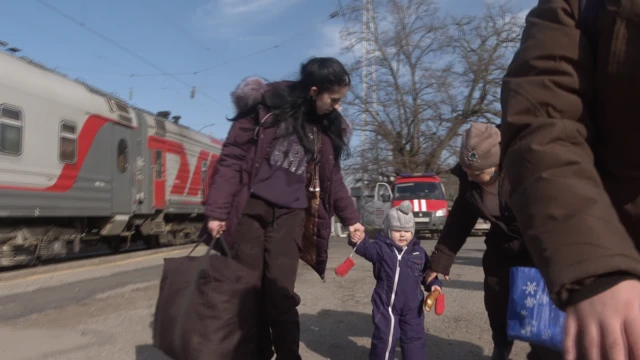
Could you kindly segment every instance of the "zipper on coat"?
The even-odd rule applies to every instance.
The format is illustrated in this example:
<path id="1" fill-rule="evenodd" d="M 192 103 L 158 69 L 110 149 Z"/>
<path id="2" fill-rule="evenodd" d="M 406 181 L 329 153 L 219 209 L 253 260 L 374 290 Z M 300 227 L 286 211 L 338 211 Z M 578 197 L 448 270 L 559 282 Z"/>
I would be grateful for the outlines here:
<path id="1" fill-rule="evenodd" d="M 254 158 L 251 164 L 249 174 L 249 181 L 248 186 L 250 194 L 253 194 L 252 184 L 252 180 L 254 176 L 255 167 L 257 160 L 258 162 L 257 154 L 259 150 L 260 146 L 260 136 L 259 138 L 261 128 L 263 123 L 273 114 L 271 113 L 266 114 L 261 121 L 257 124 L 254 130 L 253 138 L 257 141 L 254 152 Z"/>
<path id="2" fill-rule="evenodd" d="M 267 116 L 266 114 L 262 120 L 260 120 L 259 124 L 257 124 L 254 130 L 254 139 L 258 140 L 259 131 L 261 128 L 264 121 L 272 115 L 272 113 L 268 113 Z"/>
<path id="3" fill-rule="evenodd" d="M 396 270 L 395 275 L 392 293 L 388 310 L 391 319 L 389 336 L 388 343 L 388 347 L 385 356 L 385 360 L 388 360 L 393 341 L 393 333 L 395 325 L 395 319 L 392 308 L 394 303 L 399 278 L 400 266 L 400 262 L 403 255 L 407 248 L 404 248 L 401 253 L 398 254 L 397 250 L 394 246 L 394 251 L 396 252 L 397 258 Z"/>

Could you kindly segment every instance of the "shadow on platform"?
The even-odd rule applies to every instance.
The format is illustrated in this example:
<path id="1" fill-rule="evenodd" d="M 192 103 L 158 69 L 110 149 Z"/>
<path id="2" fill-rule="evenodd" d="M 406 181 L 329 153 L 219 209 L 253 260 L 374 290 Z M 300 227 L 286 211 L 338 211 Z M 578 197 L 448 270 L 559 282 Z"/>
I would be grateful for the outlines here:
<path id="1" fill-rule="evenodd" d="M 370 338 L 373 332 L 371 314 L 359 312 L 330 310 L 322 310 L 316 314 L 301 314 L 301 342 L 305 344 L 307 348 L 325 359 L 368 359 L 369 347 L 358 344 L 351 338 Z M 426 358 L 432 360 L 464 359 L 489 360 L 489 356 L 483 355 L 484 351 L 480 346 L 462 341 L 447 339 L 428 333 L 428 321 L 439 321 L 434 315 L 430 314 L 427 318 Z M 396 359 L 402 358 L 399 345 L 396 351 Z"/>
<path id="2" fill-rule="evenodd" d="M 148 345 L 140 345 L 136 346 L 135 353 L 136 355 L 135 360 L 172 360 L 171 358 L 165 355 L 159 350 L 149 343 Z"/>

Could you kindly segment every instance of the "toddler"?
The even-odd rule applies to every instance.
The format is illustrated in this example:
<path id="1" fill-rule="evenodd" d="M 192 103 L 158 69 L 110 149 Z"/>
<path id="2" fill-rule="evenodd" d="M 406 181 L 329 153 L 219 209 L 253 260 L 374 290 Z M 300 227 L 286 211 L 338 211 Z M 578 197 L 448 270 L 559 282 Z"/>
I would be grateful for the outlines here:
<path id="1" fill-rule="evenodd" d="M 356 246 L 355 252 L 372 263 L 376 285 L 371 298 L 373 308 L 372 315 L 375 328 L 372 337 L 369 359 L 394 359 L 396 343 L 400 340 L 402 355 L 404 360 L 423 360 L 426 356 L 426 339 L 423 308 L 424 294 L 420 287 L 422 284 L 427 292 L 441 288 L 442 284 L 437 277 L 427 284 L 424 276 L 429 266 L 429 258 L 426 252 L 420 245 L 419 240 L 414 238 L 415 224 L 410 201 L 405 201 L 400 205 L 390 210 L 383 222 L 384 231 L 371 243 L 366 235 L 362 240 L 352 239 L 351 246 Z"/>

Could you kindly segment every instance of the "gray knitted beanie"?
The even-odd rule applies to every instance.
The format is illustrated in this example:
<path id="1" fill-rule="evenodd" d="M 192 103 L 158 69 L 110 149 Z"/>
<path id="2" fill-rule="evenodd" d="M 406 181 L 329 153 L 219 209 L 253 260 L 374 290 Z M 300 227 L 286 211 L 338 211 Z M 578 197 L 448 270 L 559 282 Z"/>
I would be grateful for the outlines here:
<path id="1" fill-rule="evenodd" d="M 390 235 L 390 230 L 403 231 L 409 231 L 413 234 L 415 234 L 415 222 L 414 217 L 412 212 L 413 208 L 410 201 L 405 200 L 398 206 L 390 210 L 384 220 L 383 225 L 385 233 Z"/>

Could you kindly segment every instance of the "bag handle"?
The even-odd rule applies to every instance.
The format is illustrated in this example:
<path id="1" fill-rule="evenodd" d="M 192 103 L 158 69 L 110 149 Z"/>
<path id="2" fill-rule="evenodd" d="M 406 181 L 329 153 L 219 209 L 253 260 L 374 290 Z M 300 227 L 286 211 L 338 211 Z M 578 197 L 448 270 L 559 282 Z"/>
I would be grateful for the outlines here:
<path id="1" fill-rule="evenodd" d="M 204 256 L 209 256 L 216 242 L 220 242 L 224 253 L 223 255 L 227 257 L 231 257 L 231 253 L 225 241 L 222 240 L 222 235 L 218 235 L 220 236 L 215 236 L 209 245 L 207 251 Z M 204 242 L 207 237 L 207 235 L 205 235 L 200 238 L 196 244 L 192 249 L 187 255 L 187 256 L 191 256 L 191 255 L 200 244 L 204 243 Z"/>

